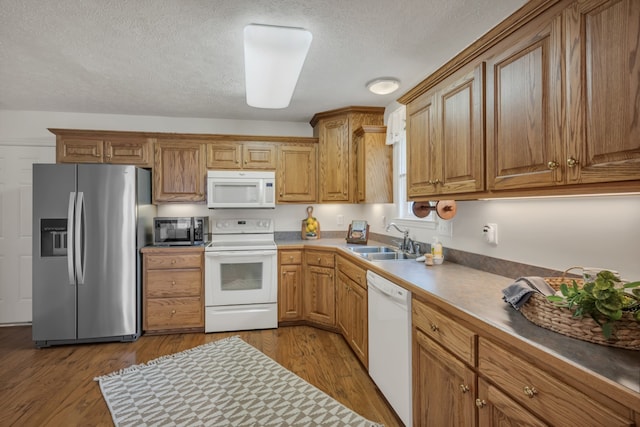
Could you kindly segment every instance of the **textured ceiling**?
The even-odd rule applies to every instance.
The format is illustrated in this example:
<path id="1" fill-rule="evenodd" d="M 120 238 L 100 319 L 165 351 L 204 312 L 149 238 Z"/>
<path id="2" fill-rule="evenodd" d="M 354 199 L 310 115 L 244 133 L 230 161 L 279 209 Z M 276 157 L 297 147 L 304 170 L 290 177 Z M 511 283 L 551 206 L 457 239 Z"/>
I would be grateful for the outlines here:
<path id="1" fill-rule="evenodd" d="M 0 109 L 101 113 L 182 117 L 296 121 L 308 121 L 315 113 L 351 105 L 386 106 L 408 90 L 523 4 L 523 0 L 128 0 L 0 0 Z M 313 41 L 290 105 L 287 109 L 267 110 L 248 107 L 245 102 L 242 33 L 244 26 L 251 23 L 304 27 L 313 33 Z M 381 76 L 393 76 L 401 79 L 401 88 L 393 94 L 384 96 L 370 94 L 365 87 L 365 82 Z"/>

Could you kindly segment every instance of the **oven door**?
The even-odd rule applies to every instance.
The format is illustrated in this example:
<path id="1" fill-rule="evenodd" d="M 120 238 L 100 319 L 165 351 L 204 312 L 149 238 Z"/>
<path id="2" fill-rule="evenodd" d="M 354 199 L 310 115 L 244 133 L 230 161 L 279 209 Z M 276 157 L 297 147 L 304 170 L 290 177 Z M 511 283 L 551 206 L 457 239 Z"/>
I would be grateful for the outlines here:
<path id="1" fill-rule="evenodd" d="M 248 250 L 244 251 L 205 251 L 205 306 L 238 305 L 247 304 L 270 303 L 277 303 L 277 250 L 261 250 L 255 251 Z"/>

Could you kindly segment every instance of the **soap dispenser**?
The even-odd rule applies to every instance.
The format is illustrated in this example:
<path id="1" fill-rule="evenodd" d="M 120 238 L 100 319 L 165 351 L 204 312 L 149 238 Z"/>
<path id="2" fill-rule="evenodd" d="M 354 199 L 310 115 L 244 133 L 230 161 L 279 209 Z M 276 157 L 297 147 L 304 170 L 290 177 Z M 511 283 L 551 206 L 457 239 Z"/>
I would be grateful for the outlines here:
<path id="1" fill-rule="evenodd" d="M 433 241 L 431 245 L 431 252 L 433 256 L 433 260 L 434 264 L 442 264 L 444 259 L 443 254 L 443 248 L 441 242 L 439 241 L 437 236 L 433 236 Z"/>

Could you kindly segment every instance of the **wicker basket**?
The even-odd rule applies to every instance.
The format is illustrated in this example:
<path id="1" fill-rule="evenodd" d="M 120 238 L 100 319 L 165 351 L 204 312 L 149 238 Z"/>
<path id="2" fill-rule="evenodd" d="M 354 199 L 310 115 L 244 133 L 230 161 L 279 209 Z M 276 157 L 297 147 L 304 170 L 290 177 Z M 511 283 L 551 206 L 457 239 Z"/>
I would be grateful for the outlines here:
<path id="1" fill-rule="evenodd" d="M 534 324 L 567 336 L 586 341 L 603 345 L 634 350 L 640 350 L 640 322 L 636 321 L 631 312 L 624 312 L 622 318 L 615 322 L 613 338 L 609 340 L 604 337 L 601 327 L 589 316 L 578 318 L 573 317 L 573 310 L 564 307 L 560 307 L 550 301 L 543 295 L 537 292 L 532 294 L 530 298 L 520 309 L 523 316 Z M 570 278 L 566 280 L 564 276 L 544 279 L 554 289 L 559 290 L 562 283 L 570 284 L 574 279 L 580 287 L 585 280 Z"/>

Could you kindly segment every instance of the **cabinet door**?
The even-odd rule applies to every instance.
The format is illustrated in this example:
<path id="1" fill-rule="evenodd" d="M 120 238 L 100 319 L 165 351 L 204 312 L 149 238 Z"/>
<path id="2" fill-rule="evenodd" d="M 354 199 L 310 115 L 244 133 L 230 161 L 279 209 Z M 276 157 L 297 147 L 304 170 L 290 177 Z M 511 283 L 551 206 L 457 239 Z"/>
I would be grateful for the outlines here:
<path id="1" fill-rule="evenodd" d="M 320 202 L 349 202 L 350 166 L 349 168 L 350 141 L 348 130 L 348 120 L 346 116 L 345 118 L 334 119 L 321 123 L 320 136 L 320 176 L 319 180 L 320 184 Z"/>
<path id="2" fill-rule="evenodd" d="M 314 266 L 308 266 L 306 278 L 304 286 L 304 306 L 305 318 L 309 321 L 329 326 L 335 326 L 335 297 L 334 270 L 333 268 Z"/>
<path id="3" fill-rule="evenodd" d="M 337 277 L 336 286 L 336 323 L 341 333 L 347 342 L 350 343 L 352 330 L 352 320 L 349 309 L 350 305 L 349 298 L 349 283 L 350 279 L 343 273 L 339 272 Z"/>
<path id="4" fill-rule="evenodd" d="M 568 149 L 562 165 L 567 168 L 567 183 L 589 183 L 623 181 L 640 179 L 640 61 L 637 56 L 640 49 L 640 3 L 636 0 L 581 0 L 574 3 L 565 11 L 567 79 L 569 83 L 566 103 L 567 107 L 567 131 Z"/>
<path id="5" fill-rule="evenodd" d="M 279 292 L 278 301 L 278 310 L 279 314 L 278 321 L 293 321 L 302 319 L 302 267 L 299 263 L 298 265 L 281 265 L 280 270 Z"/>
<path id="6" fill-rule="evenodd" d="M 77 138 L 69 138 L 57 137 L 56 160 L 59 163 L 103 163 L 103 157 L 104 141 L 101 139 Z"/>
<path id="7" fill-rule="evenodd" d="M 407 194 L 409 199 L 434 193 L 432 162 L 434 138 L 435 98 L 434 91 L 422 95 L 407 106 L 406 134 L 407 138 L 407 147 L 406 158 Z"/>
<path id="8" fill-rule="evenodd" d="M 276 169 L 276 145 L 266 142 L 245 142 L 242 146 L 242 169 L 259 170 L 272 170 Z"/>
<path id="9" fill-rule="evenodd" d="M 203 156 L 203 146 L 198 143 L 181 142 L 177 143 L 171 142 L 157 142 L 155 148 L 153 176 L 154 176 L 154 202 L 188 202 L 205 201 L 204 191 L 205 179 Z"/>
<path id="10" fill-rule="evenodd" d="M 365 367 L 368 367 L 368 298 L 367 291 L 349 279 L 350 282 L 348 300 L 349 304 L 346 309 L 351 313 L 352 317 L 350 327 L 350 344 L 352 348 Z"/>
<path id="11" fill-rule="evenodd" d="M 437 344 L 432 341 L 418 329 L 414 329 L 413 378 L 414 425 L 439 427 L 444 426 L 468 426 L 472 427 L 476 425 L 475 410 L 475 375 L 473 371 Z"/>
<path id="12" fill-rule="evenodd" d="M 278 190 L 278 203 L 317 202 L 317 161 L 316 156 L 317 148 L 316 144 L 302 145 L 293 145 L 283 144 L 278 147 L 277 182 Z"/>
<path id="13" fill-rule="evenodd" d="M 490 190 L 528 188 L 561 184 L 563 168 L 557 167 L 565 156 L 561 139 L 562 117 L 561 100 L 563 84 L 561 47 L 562 19 L 558 16 L 543 26 L 535 20 L 515 33 L 495 48 L 487 61 L 486 97 L 487 159 L 487 185 Z"/>
<path id="14" fill-rule="evenodd" d="M 141 139 L 109 139 L 105 140 L 104 155 L 104 160 L 106 163 L 119 164 L 129 164 L 143 167 L 147 167 L 151 165 L 151 141 L 143 138 Z"/>
<path id="15" fill-rule="evenodd" d="M 438 93 L 438 122 L 436 126 L 437 135 L 433 159 L 433 165 L 436 194 L 464 193 L 480 191 L 484 189 L 484 153 L 483 110 L 484 64 L 480 64 L 460 77 L 454 76 L 453 82 L 444 86 Z"/>
<path id="16" fill-rule="evenodd" d="M 478 397 L 476 401 L 476 405 L 478 409 L 478 427 L 518 427 L 523 426 L 538 427 L 542 427 L 547 425 L 533 415 L 483 379 L 481 377 L 478 381 Z"/>
<path id="17" fill-rule="evenodd" d="M 242 149 L 242 145 L 234 142 L 215 142 L 207 144 L 206 164 L 207 168 L 216 169 L 241 169 Z"/>

